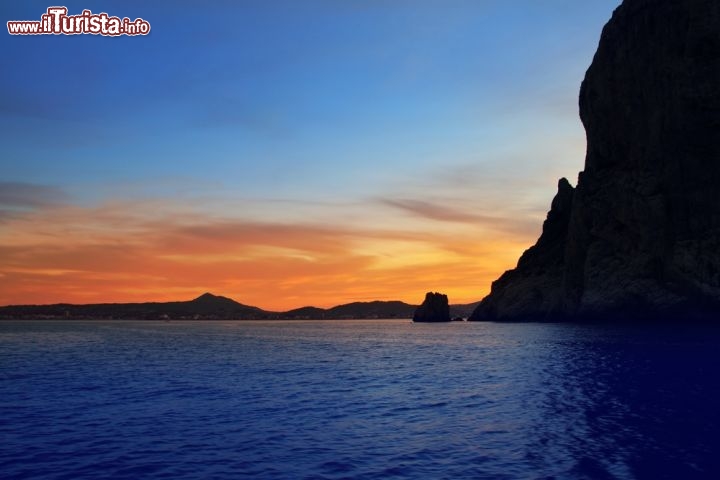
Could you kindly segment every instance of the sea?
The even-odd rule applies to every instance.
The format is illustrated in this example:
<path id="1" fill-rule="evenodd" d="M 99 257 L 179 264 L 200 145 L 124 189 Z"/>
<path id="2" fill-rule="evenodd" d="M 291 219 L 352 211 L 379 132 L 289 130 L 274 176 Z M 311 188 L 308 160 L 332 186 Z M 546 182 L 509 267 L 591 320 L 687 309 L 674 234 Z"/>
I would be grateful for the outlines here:
<path id="1" fill-rule="evenodd" d="M 328 321 L 37 321 L 0 321 L 0 477 L 4 479 L 630 479 L 720 479 L 720 330 L 702 327 L 484 323 L 414 324 L 406 320 Z"/>

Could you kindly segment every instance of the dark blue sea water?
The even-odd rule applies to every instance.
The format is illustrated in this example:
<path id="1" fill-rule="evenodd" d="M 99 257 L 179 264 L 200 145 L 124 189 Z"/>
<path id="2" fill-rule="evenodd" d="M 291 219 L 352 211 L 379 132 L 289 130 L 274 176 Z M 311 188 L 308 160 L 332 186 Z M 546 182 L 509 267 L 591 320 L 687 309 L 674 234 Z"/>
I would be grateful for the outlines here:
<path id="1" fill-rule="evenodd" d="M 720 478 L 720 331 L 659 328 L 464 323 L 422 325 L 399 321 L 288 322 L 0 322 L 0 479 L 128 479 L 157 478 L 188 479 L 352 479 L 608 479 L 612 478 L 671 479 Z"/>

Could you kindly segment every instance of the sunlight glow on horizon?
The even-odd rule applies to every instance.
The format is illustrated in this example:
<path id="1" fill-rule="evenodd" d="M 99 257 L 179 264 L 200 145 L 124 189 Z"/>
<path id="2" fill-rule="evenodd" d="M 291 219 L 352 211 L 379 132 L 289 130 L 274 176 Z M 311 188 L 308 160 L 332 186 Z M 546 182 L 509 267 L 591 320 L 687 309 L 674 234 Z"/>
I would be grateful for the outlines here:
<path id="1" fill-rule="evenodd" d="M 206 2 L 203 7 L 171 8 L 172 2 L 93 2 L 92 10 L 151 21 L 153 31 L 146 37 L 107 38 L 88 35 L 27 37 L 0 35 L 0 169 L 0 304 L 76 303 L 189 300 L 207 291 L 264 309 L 279 311 L 305 306 L 329 307 L 354 301 L 391 300 L 420 303 L 426 291 L 443 291 L 454 304 L 479 301 L 502 272 L 514 267 L 520 254 L 536 241 L 560 176 L 574 183 L 583 165 L 586 138 L 576 110 L 580 80 L 591 61 L 602 27 L 620 0 L 534 2 L 529 0 L 448 3 L 432 0 L 393 3 L 313 0 L 302 6 L 295 2 Z M 3 10 L 3 21 L 37 18 L 48 6 L 39 2 L 14 2 Z M 88 5 L 71 0 L 66 7 L 76 14 Z"/>
<path id="2" fill-rule="evenodd" d="M 470 223 L 439 231 L 428 229 L 424 220 L 396 218 L 394 229 L 377 229 L 372 224 L 348 226 L 336 222 L 337 226 L 246 221 L 241 219 L 213 219 L 189 215 L 182 222 L 147 220 L 143 208 L 133 212 L 112 207 L 112 214 L 101 208 L 79 212 L 77 207 L 64 208 L 56 206 L 5 219 L 2 228 L 7 234 L 0 239 L 0 252 L 5 260 L 0 278 L 0 304 L 28 303 L 161 301 L 191 299 L 207 290 L 245 303 L 271 310 L 285 310 L 311 304 L 322 307 L 364 300 L 400 300 L 418 304 L 426 290 L 441 289 L 449 293 L 456 304 L 475 301 L 499 270 L 521 252 L 526 242 L 518 233 L 491 229 Z M 477 238 L 485 234 L 502 240 L 498 243 L 478 242 Z M 492 258 L 495 263 L 480 264 L 476 258 Z M 417 224 L 425 225 L 427 232 L 417 231 Z"/>

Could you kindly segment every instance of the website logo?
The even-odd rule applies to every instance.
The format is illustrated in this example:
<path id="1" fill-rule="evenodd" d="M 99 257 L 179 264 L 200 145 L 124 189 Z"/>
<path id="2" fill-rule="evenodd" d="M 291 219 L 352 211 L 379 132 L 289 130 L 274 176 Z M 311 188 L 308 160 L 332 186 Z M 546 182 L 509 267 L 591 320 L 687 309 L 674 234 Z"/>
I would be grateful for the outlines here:
<path id="1" fill-rule="evenodd" d="M 140 18 L 132 20 L 126 17 L 122 19 L 116 16 L 110 16 L 106 13 L 93 14 L 89 9 L 84 9 L 80 15 L 69 15 L 66 7 L 57 6 L 48 8 L 46 13 L 42 15 L 39 21 L 7 21 L 8 33 L 12 35 L 65 35 L 88 34 L 108 36 L 117 36 L 126 35 L 131 36 L 148 34 L 151 28 L 150 23 Z"/>

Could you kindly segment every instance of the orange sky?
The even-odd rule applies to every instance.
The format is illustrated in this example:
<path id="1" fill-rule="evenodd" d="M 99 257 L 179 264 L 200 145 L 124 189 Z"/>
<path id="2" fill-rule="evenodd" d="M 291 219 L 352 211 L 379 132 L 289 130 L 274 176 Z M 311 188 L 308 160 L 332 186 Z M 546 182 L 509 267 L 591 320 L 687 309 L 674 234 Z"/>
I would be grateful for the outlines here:
<path id="1" fill-rule="evenodd" d="M 310 304 L 325 307 L 353 301 L 396 300 L 419 303 L 428 289 L 446 292 L 454 304 L 477 301 L 488 292 L 491 281 L 515 263 L 520 253 L 531 244 L 543 221 L 539 212 L 512 220 L 477 215 L 473 211 L 417 201 L 406 201 L 398 207 L 381 200 L 368 205 L 344 206 L 341 220 L 333 207 L 309 207 L 315 214 L 306 222 L 292 222 L 287 219 L 265 220 L 211 216 L 199 213 L 196 207 L 161 201 L 108 203 L 98 206 L 53 205 L 11 212 L 0 225 L 0 304 L 73 303 L 187 300 L 207 291 L 269 310 L 285 310 Z"/>
<path id="2" fill-rule="evenodd" d="M 296 198 L 250 193 L 203 184 L 191 178 L 167 185 L 134 183 L 79 186 L 72 189 L 20 182 L 0 182 L 0 305 L 191 300 L 206 291 L 265 309 L 281 311 L 308 305 L 327 307 L 356 301 L 391 300 L 420 303 L 428 290 L 446 293 L 455 304 L 476 302 L 488 294 L 492 281 L 514 266 L 522 252 L 536 241 L 560 176 L 583 155 L 585 141 L 558 136 L 522 143 L 522 148 L 539 152 L 548 147 L 566 162 L 549 162 L 544 155 L 513 157 L 513 163 L 451 163 L 438 170 L 427 169 L 365 187 L 363 192 L 305 194 Z"/>
<path id="3" fill-rule="evenodd" d="M 0 305 L 189 300 L 207 291 L 266 309 L 283 310 L 309 305 L 324 307 L 364 300 L 400 300 L 419 304 L 428 290 L 445 292 L 454 304 L 479 301 L 502 272 L 515 266 L 520 254 L 536 241 L 560 176 L 574 183 L 587 148 L 578 112 L 578 90 L 604 24 L 619 0 L 562 3 L 562 8 L 549 8 L 540 2 L 464 2 L 455 9 L 438 2 L 371 2 L 361 9 L 349 2 L 324 2 L 322 8 L 278 8 L 271 2 L 176 9 L 149 2 L 138 3 L 128 15 L 152 20 L 152 35 L 111 39 L 88 35 L 1 36 L 0 143 Z M 40 18 L 25 2 L 7 2 L 9 19 Z"/>

